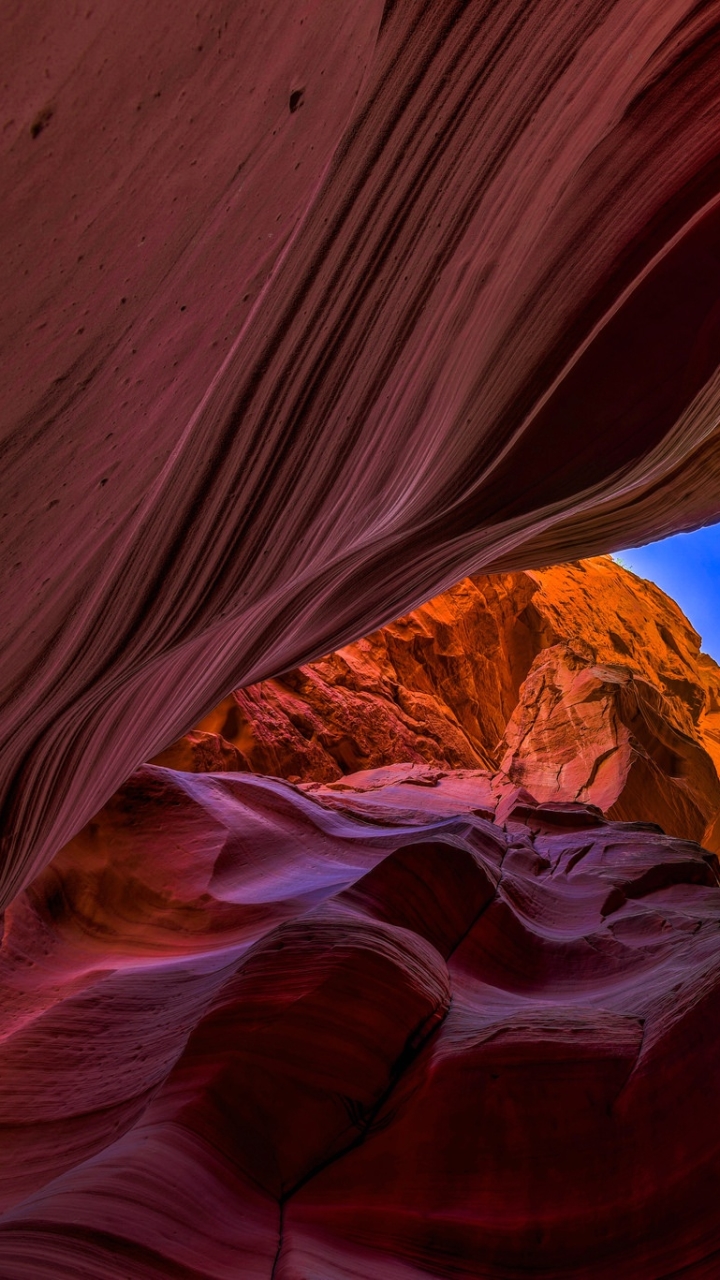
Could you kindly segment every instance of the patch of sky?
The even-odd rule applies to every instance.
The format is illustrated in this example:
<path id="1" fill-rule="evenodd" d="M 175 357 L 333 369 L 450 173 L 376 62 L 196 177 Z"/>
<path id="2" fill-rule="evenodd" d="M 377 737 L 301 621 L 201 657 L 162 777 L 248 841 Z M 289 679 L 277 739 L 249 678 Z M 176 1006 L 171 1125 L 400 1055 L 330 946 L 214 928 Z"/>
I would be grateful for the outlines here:
<path id="1" fill-rule="evenodd" d="M 643 547 L 617 552 L 614 558 L 622 565 L 638 575 L 653 582 L 677 602 L 703 640 L 702 648 L 720 663 L 720 525 L 714 525 L 689 533 L 683 533 Z"/>

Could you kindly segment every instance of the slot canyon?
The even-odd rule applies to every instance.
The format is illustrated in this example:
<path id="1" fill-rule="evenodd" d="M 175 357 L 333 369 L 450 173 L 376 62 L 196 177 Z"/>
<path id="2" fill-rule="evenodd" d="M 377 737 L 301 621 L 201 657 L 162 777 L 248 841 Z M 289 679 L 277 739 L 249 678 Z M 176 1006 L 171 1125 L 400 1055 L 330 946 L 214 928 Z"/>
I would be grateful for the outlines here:
<path id="1" fill-rule="evenodd" d="M 3 17 L 1 241 L 5 269 L 0 494 L 2 689 L 0 696 L 0 1278 L 17 1280 L 714 1280 L 720 1272 L 720 669 L 677 604 L 613 553 L 720 520 L 720 0 L 197 0 L 10 1 Z"/>

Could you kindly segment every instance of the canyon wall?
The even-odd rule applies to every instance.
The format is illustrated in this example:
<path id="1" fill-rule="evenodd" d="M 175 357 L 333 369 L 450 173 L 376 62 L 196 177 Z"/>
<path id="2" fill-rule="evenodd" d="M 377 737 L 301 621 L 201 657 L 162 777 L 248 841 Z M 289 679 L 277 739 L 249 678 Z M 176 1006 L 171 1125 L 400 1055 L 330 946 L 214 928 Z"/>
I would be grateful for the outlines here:
<path id="1" fill-rule="evenodd" d="M 717 516 L 720 469 L 718 422 L 720 61 L 717 55 L 718 0 L 508 0 L 490 7 L 470 0 L 355 0 L 338 8 L 325 0 L 198 3 L 99 0 L 89 8 L 58 1 L 10 9 L 3 41 L 0 254 L 5 265 L 0 495 L 3 683 L 0 711 L 0 903 L 8 903 L 142 762 L 192 726 L 234 688 L 254 683 L 354 641 L 474 572 L 529 568 L 627 545 Z"/>
<path id="2" fill-rule="evenodd" d="M 677 1272 L 702 1280 L 720 1250 L 715 1174 L 720 1154 L 713 1081 L 718 1077 L 720 865 L 716 856 L 720 785 L 713 760 L 719 671 L 675 603 L 607 557 L 492 579 L 476 576 L 363 641 L 225 699 L 201 725 L 137 771 L 6 911 L 0 961 L 0 1271 L 11 1280 L 230 1280 L 239 1273 L 257 1280 L 422 1280 L 520 1280 L 522 1276 L 649 1280 Z"/>
<path id="3" fill-rule="evenodd" d="M 0 1274 L 10 1280 L 528 1280 L 707 1279 L 718 1272 L 720 901 L 717 822 L 720 680 L 686 621 L 665 598 L 594 555 L 708 521 L 720 514 L 720 0 L 352 0 L 50 3 L 10 5 L 3 26 L 0 255 L 7 269 L 0 332 L 7 383 L 0 404 L 0 909 Z"/>

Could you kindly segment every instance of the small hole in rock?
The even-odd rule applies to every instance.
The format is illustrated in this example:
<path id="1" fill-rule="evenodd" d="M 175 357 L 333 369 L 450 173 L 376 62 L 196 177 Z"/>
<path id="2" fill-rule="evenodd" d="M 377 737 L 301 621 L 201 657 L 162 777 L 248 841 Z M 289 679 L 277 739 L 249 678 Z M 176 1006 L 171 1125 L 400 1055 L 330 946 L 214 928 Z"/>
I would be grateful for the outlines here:
<path id="1" fill-rule="evenodd" d="M 47 126 L 53 115 L 53 107 L 46 106 L 38 114 L 35 118 L 30 127 L 30 131 L 32 139 L 36 139 L 39 135 Z"/>
<path id="2" fill-rule="evenodd" d="M 291 113 L 295 113 L 303 103 L 304 99 L 304 89 L 297 89 L 291 92 L 289 100 L 289 109 Z"/>

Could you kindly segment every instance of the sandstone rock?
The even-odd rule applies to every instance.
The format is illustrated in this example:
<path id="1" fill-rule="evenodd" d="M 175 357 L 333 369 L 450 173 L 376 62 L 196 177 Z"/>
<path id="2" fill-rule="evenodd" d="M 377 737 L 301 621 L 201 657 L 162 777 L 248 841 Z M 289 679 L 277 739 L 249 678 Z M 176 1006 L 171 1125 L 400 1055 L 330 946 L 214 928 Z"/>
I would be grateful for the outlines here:
<path id="1" fill-rule="evenodd" d="M 248 759 L 244 752 L 220 734 L 198 730 L 194 730 L 184 736 L 154 758 L 153 763 L 185 772 L 208 772 L 241 771 L 250 768 Z"/>
<path id="2" fill-rule="evenodd" d="M 38 7 L 14 6 L 4 26 L 0 257 L 5 265 L 0 491 L 3 687 L 0 709 L 1 905 L 10 901 L 138 766 L 201 720 L 230 691 L 284 672 L 368 634 L 472 572 L 511 571 L 571 559 L 692 526 L 719 514 L 718 358 L 720 69 L 715 48 L 716 0 L 509 1 L 501 6 L 366 0 L 331 7 L 325 0 L 185 4 L 179 0 L 76 7 L 52 0 Z"/>
<path id="3" fill-rule="evenodd" d="M 308 790 L 247 774 L 189 774 L 148 766 L 132 780 L 8 911 L 0 965 L 3 1034 L 0 1040 L 0 1269 L 7 1280 L 229 1279 L 233 1276 L 397 1279 L 585 1275 L 594 1280 L 651 1280 L 681 1268 L 691 1280 L 708 1275 L 720 1245 L 714 1175 L 720 1151 L 720 1124 L 711 1092 L 720 1067 L 716 1025 L 720 1002 L 718 865 L 713 854 L 638 824 L 607 823 L 592 805 L 535 801 L 504 782 L 495 795 L 486 775 L 398 765 Z M 422 804 L 411 824 L 396 817 L 400 792 Z"/>
<path id="4" fill-rule="evenodd" d="M 278 678 L 234 693 L 200 723 L 199 730 L 213 732 L 239 749 L 253 773 L 328 781 L 346 774 L 396 763 L 430 763 L 446 769 L 493 767 L 498 744 L 539 641 L 520 616 L 537 588 L 530 575 L 502 575 L 495 579 L 469 579 L 397 622 L 323 659 Z M 155 760 L 180 768 L 190 755 L 186 745 Z M 202 758 L 197 756 L 197 769 L 203 768 Z"/>
<path id="5" fill-rule="evenodd" d="M 638 578 L 607 556 L 541 571 L 468 579 L 407 617 L 330 656 L 278 678 L 232 694 L 201 722 L 199 740 L 227 744 L 209 754 L 187 737 L 156 758 L 156 763 L 194 770 L 237 769 L 283 777 L 291 781 L 337 782 L 350 773 L 352 787 L 390 765 L 412 766 L 417 783 L 424 763 L 443 774 L 469 770 L 474 778 L 499 772 L 538 799 L 591 802 L 614 818 L 657 822 L 666 832 L 720 849 L 720 667 L 700 649 L 700 638 L 675 603 L 653 584 Z"/>
<path id="6" fill-rule="evenodd" d="M 407 1280 L 710 1277 L 718 1262 L 719 893 L 714 855 L 643 824 L 621 825 L 572 797 L 543 800 L 495 770 L 496 751 L 539 650 L 592 643 L 592 669 L 554 668 L 560 698 L 536 696 L 537 765 L 553 739 L 571 789 L 610 741 L 627 810 L 662 782 L 672 820 L 697 822 L 712 787 L 698 738 L 717 751 L 718 682 L 676 627 L 652 630 L 666 606 L 644 593 L 650 626 L 626 610 L 602 649 L 590 569 L 575 564 L 571 613 L 536 568 L 692 526 L 719 513 L 720 84 L 717 0 L 507 0 L 506 4 L 290 1 L 71 5 L 10 5 L 4 29 L 0 252 L 6 268 L 0 486 L 3 682 L 0 710 L 0 1082 L 0 1274 L 7 1280 Z M 576 768 L 566 751 L 571 704 L 596 735 Z M 466 575 L 473 581 L 382 633 L 377 630 Z M 479 573 L 514 575 L 494 613 Z M 644 655 L 632 678 L 612 675 L 624 647 Z M 297 785 L 253 775 L 256 768 L 286 769 Z M 161 751 L 183 770 L 137 764 Z"/>
<path id="7" fill-rule="evenodd" d="M 656 823 L 669 834 L 715 846 L 713 829 L 720 809 L 720 782 L 712 759 L 698 740 L 676 728 L 674 709 L 657 689 L 625 667 L 598 666 L 591 646 L 577 641 L 549 647 L 537 658 L 521 691 L 520 701 L 505 731 L 506 751 L 499 767 L 511 781 L 526 788 L 539 800 L 577 800 L 592 803 L 613 818 L 630 821 L 644 820 Z"/>
<path id="8" fill-rule="evenodd" d="M 625 569 L 610 557 L 597 557 L 591 560 L 556 566 L 530 575 L 538 588 L 527 608 L 526 623 L 543 639 L 542 648 L 562 640 L 580 639 L 592 647 L 599 664 L 625 667 L 659 689 L 678 728 L 694 735 L 706 704 L 706 681 L 720 681 L 720 670 L 714 661 L 701 651 L 701 639 L 677 604 L 654 584 Z"/>

